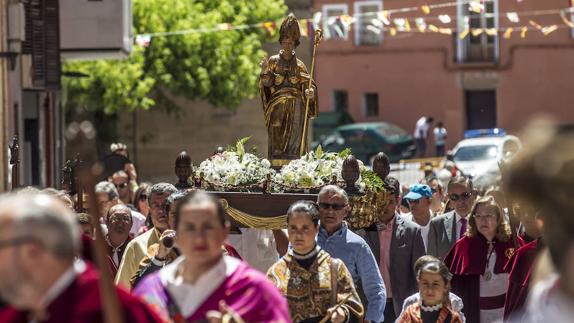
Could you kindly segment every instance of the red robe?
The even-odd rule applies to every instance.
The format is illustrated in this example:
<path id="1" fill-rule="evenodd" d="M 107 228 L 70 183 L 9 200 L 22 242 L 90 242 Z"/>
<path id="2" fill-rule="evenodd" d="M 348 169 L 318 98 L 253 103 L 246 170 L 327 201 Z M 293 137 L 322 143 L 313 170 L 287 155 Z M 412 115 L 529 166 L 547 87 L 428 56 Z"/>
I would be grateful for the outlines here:
<path id="1" fill-rule="evenodd" d="M 113 251 L 112 247 L 108 244 L 106 242 L 106 249 L 107 253 L 106 255 L 107 265 L 110 271 L 111 277 L 115 278 L 116 275 L 119 267 L 119 263 L 116 267 L 116 265 L 113 260 Z M 120 264 L 127 245 L 132 239 L 129 235 L 126 240 L 122 245 L 119 250 L 118 256 Z"/>
<path id="2" fill-rule="evenodd" d="M 451 283 L 452 287 L 452 292 L 458 296 L 463 300 L 464 307 L 463 311 L 468 323 L 480 323 L 480 275 L 484 274 L 487 259 L 488 245 L 486 239 L 480 234 L 474 237 L 465 236 L 456 242 L 443 261 L 449 269 L 453 276 Z M 515 249 L 510 238 L 508 242 L 500 242 L 495 240 L 494 248 L 496 255 L 494 274 L 499 274 L 504 273 L 504 266 L 515 251 Z M 524 244 L 519 237 L 519 245 Z"/>
<path id="3" fill-rule="evenodd" d="M 506 295 L 504 311 L 504 319 L 506 319 L 515 311 L 520 309 L 524 305 L 528 292 L 529 285 L 533 264 L 539 250 L 539 240 L 535 240 L 518 249 L 505 265 L 504 270 L 509 273 L 509 285 Z"/>
<path id="4" fill-rule="evenodd" d="M 54 300 L 50 304 L 46 309 L 48 316 L 46 320 L 38 323 L 98 323 L 104 321 L 102 306 L 99 290 L 99 274 L 89 266 L 84 272 L 78 275 L 74 281 Z M 141 301 L 124 290 L 120 288 L 116 288 L 118 299 L 121 305 L 121 310 L 124 316 L 124 322 L 136 322 L 140 323 L 155 322 L 161 322 L 160 318 Z M 0 310 L 0 322 L 5 323 L 28 323 L 29 319 L 27 313 L 10 306 Z"/>
<path id="5" fill-rule="evenodd" d="M 237 258 L 241 260 L 243 260 L 242 258 L 235 248 L 231 245 L 225 242 L 224 241 L 223 245 L 227 252 L 229 256 L 231 256 Z"/>
<path id="6" fill-rule="evenodd" d="M 81 234 L 81 255 L 80 255 L 82 259 L 91 262 L 89 263 L 93 263 L 94 258 L 92 254 L 92 245 L 94 242 L 91 237 L 88 236 L 84 234 Z"/>

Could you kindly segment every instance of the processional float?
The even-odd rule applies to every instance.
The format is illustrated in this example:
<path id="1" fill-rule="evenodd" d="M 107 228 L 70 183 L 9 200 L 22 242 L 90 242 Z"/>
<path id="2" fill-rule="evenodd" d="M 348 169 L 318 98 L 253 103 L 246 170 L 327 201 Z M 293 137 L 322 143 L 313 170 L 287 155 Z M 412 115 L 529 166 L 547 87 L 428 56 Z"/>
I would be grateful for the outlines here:
<path id="1" fill-rule="evenodd" d="M 183 176 L 193 174 L 187 180 L 194 187 L 217 195 L 235 226 L 265 229 L 280 229 L 286 226 L 286 212 L 290 204 L 298 200 L 317 200 L 317 194 L 321 187 L 331 183 L 345 189 L 349 195 L 351 210 L 347 220 L 351 228 L 367 227 L 375 223 L 387 204 L 387 196 L 384 187 L 384 180 L 389 171 L 388 161 L 382 153 L 374 160 L 373 171 L 369 170 L 348 151 L 337 153 L 322 152 L 321 148 L 310 152 L 308 143 L 309 121 L 318 114 L 317 86 L 313 78 L 316 52 L 322 38 L 322 32 L 319 28 L 314 34 L 313 49 L 310 74 L 303 62 L 296 57 L 295 49 L 299 44 L 300 32 L 299 23 L 292 13 L 281 23 L 279 41 L 281 48 L 278 54 L 262 60 L 260 74 L 259 87 L 268 137 L 268 159 L 262 159 L 245 152 L 244 140 L 227 150 L 219 150 L 193 170 L 189 163 L 189 171 L 182 171 L 181 154 L 176 162 L 176 172 L 181 186 L 186 180 Z M 227 163 L 230 167 L 221 166 Z"/>

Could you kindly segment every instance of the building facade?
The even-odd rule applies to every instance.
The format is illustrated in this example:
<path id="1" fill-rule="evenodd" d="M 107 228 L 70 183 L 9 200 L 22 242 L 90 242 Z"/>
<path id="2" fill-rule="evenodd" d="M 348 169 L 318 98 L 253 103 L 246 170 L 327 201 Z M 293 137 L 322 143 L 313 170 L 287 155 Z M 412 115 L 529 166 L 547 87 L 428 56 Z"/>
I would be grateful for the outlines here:
<path id="1" fill-rule="evenodd" d="M 59 187 L 66 143 L 64 137 L 65 123 L 62 102 L 64 95 L 61 85 L 61 77 L 79 77 L 75 75 L 64 74 L 61 67 L 63 59 L 95 59 L 128 57 L 133 42 L 131 30 L 131 0 L 92 1 L 88 0 L 0 0 L 0 191 L 11 190 L 13 181 L 8 145 L 16 135 L 19 141 L 17 182 L 18 186 Z"/>
<path id="2" fill-rule="evenodd" d="M 447 145 L 450 149 L 462 138 L 465 130 L 472 129 L 500 127 L 511 133 L 517 132 L 535 115 L 543 113 L 551 116 L 561 123 L 568 124 L 574 123 L 574 110 L 572 104 L 574 97 L 574 75 L 568 72 L 574 70 L 574 42 L 572 30 L 567 24 L 573 20 L 565 1 L 557 0 L 535 1 L 513 1 L 491 0 L 476 1 L 412 0 L 391 1 L 377 0 L 315 0 L 312 11 L 322 13 L 322 22 L 327 39 L 322 43 L 318 53 L 315 74 L 319 88 L 320 111 L 348 111 L 356 122 L 387 121 L 397 124 L 409 132 L 413 132 L 416 121 L 422 116 L 431 116 L 444 123 L 449 133 Z M 340 15 L 354 16 L 355 20 L 348 31 Z"/>

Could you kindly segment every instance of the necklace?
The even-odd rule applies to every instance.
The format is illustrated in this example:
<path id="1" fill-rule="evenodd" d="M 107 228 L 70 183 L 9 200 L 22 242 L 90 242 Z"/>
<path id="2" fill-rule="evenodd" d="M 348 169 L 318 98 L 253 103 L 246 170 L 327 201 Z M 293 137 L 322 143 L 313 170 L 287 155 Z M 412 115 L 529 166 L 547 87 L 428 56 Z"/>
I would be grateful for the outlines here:
<path id="1" fill-rule="evenodd" d="M 490 251 L 487 257 L 486 262 L 486 268 L 485 272 L 483 276 L 486 281 L 490 281 L 492 278 L 492 273 L 490 269 L 489 270 L 489 265 L 490 259 L 494 251 L 494 241 L 487 241 Z"/>
<path id="2" fill-rule="evenodd" d="M 443 304 L 441 303 L 437 304 L 433 306 L 426 306 L 422 304 L 422 300 L 420 303 L 420 309 L 426 312 L 433 312 L 438 311 L 442 308 Z"/>

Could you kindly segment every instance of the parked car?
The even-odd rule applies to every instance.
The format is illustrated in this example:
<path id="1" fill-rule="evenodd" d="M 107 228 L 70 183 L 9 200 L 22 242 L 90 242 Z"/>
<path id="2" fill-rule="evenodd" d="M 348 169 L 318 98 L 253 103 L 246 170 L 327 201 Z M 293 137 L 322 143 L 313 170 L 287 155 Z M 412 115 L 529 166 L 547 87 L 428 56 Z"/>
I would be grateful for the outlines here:
<path id="1" fill-rule="evenodd" d="M 501 129 L 495 128 L 493 129 L 472 130 L 465 132 L 465 138 L 457 144 L 453 150 L 453 160 L 457 166 L 464 174 L 472 177 L 475 185 L 480 188 L 487 188 L 492 185 L 496 184 L 500 177 L 500 169 L 499 165 L 504 161 L 512 157 L 521 147 L 520 141 L 516 136 L 508 135 Z"/>
<path id="2" fill-rule="evenodd" d="M 371 123 L 359 123 L 341 126 L 336 128 L 333 132 L 314 144 L 315 147 L 320 144 L 324 151 L 339 152 L 347 148 L 351 149 L 354 156 L 362 161 L 367 165 L 372 165 L 372 160 L 376 154 L 382 151 L 389 156 L 390 162 L 397 162 L 402 159 L 408 159 L 413 157 L 415 153 L 415 147 L 413 137 L 403 129 L 391 123 L 385 122 L 373 122 Z"/>

